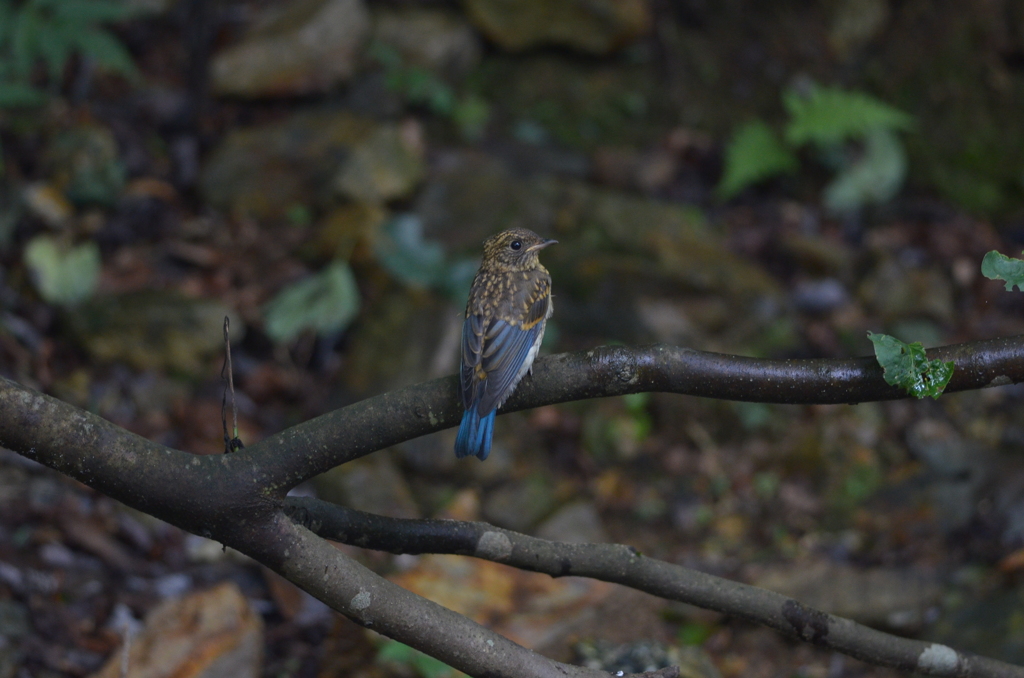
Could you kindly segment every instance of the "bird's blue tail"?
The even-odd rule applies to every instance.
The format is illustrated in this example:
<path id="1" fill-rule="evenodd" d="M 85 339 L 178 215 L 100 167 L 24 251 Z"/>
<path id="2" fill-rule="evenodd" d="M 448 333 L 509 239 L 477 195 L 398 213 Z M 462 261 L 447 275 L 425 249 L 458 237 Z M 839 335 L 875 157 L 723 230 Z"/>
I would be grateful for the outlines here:
<path id="1" fill-rule="evenodd" d="M 481 460 L 486 459 L 491 449 L 493 426 L 496 414 L 496 410 L 481 418 L 475 407 L 471 407 L 464 415 L 461 422 L 455 444 L 455 454 L 459 458 L 476 455 Z"/>

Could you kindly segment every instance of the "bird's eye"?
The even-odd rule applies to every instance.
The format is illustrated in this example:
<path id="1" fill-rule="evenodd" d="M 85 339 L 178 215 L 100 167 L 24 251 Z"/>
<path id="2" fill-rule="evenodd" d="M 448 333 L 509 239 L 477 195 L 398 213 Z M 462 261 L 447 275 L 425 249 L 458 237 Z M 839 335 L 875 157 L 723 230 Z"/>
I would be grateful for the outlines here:
<path id="1" fill-rule="evenodd" d="M 517 251 L 521 249 L 522 245 L 521 241 L 517 240 L 513 240 L 510 244 L 510 248 Z"/>

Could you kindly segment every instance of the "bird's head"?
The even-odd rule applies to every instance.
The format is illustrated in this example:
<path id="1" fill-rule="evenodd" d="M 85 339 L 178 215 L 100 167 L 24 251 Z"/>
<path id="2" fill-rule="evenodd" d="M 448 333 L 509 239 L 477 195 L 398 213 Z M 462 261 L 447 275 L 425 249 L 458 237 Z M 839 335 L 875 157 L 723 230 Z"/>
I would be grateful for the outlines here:
<path id="1" fill-rule="evenodd" d="M 497 234 L 486 240 L 484 244 L 484 266 L 489 265 L 517 270 L 526 270 L 535 268 L 539 263 L 538 255 L 540 250 L 552 244 L 556 244 L 557 240 L 545 239 L 525 228 L 513 228 Z"/>

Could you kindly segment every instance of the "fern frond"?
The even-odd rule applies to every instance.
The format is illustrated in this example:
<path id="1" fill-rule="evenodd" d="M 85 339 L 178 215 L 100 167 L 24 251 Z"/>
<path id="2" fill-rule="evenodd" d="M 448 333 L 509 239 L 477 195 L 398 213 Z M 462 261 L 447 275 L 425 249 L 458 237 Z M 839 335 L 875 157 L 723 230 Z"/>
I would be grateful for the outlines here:
<path id="1" fill-rule="evenodd" d="M 725 150 L 725 167 L 722 179 L 717 189 L 718 196 L 726 200 L 733 197 L 749 186 L 774 176 L 795 172 L 798 168 L 797 158 L 779 141 L 771 128 L 762 120 L 755 120 L 745 125 L 738 130 Z"/>
<path id="2" fill-rule="evenodd" d="M 783 102 L 791 118 L 785 130 L 786 141 L 795 147 L 808 143 L 824 146 L 834 145 L 850 139 L 863 138 L 872 130 L 879 129 L 895 131 L 912 129 L 914 121 L 912 116 L 881 101 L 863 92 L 849 92 L 839 88 L 814 86 L 806 95 L 792 91 L 784 95 Z"/>

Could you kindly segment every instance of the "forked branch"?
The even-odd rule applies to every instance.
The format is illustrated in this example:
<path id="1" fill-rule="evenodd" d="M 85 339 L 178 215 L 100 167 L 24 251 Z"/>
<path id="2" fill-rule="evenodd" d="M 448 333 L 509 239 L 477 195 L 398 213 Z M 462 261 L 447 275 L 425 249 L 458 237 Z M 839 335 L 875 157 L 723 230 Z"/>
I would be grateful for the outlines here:
<path id="1" fill-rule="evenodd" d="M 348 617 L 434 656 L 469 674 L 516 678 L 531 676 L 597 676 L 606 674 L 557 663 L 529 651 L 459 615 L 400 588 L 369 572 L 284 514 L 287 490 L 330 468 L 400 442 L 456 425 L 461 415 L 454 377 L 414 385 L 350 405 L 289 429 L 230 455 L 198 456 L 164 447 L 72 406 L 0 377 L 0 445 L 62 472 L 114 498 L 189 531 L 217 540 L 266 564 Z M 376 516 L 356 516 L 361 520 L 324 535 L 342 538 L 344 530 L 360 530 L 344 538 L 389 551 L 414 552 L 425 547 L 427 535 L 439 539 L 432 550 L 473 555 L 556 575 L 571 574 L 605 579 L 763 623 L 790 634 L 873 662 L 940 676 L 1024 677 L 1024 668 L 959 653 L 943 646 L 915 644 L 809 609 L 790 599 L 645 558 L 625 547 L 612 545 L 556 545 L 480 524 L 425 521 L 398 524 Z M 540 359 L 503 412 L 580 399 L 653 391 L 772 403 L 841 403 L 902 398 L 903 394 L 883 382 L 881 369 L 871 357 L 849 360 L 759 360 L 664 346 L 608 347 Z M 975 389 L 1024 381 L 1024 338 L 1016 337 L 938 348 L 928 357 L 954 361 L 957 370 L 946 391 Z M 305 509 L 308 524 L 323 532 L 331 521 L 356 519 L 319 504 L 297 505 L 289 500 L 289 510 Z"/>
<path id="2" fill-rule="evenodd" d="M 478 522 L 396 519 L 357 511 L 312 498 L 289 497 L 285 508 L 292 518 L 325 539 L 397 554 L 444 553 L 471 556 L 553 576 L 580 576 L 621 584 L 662 598 L 679 601 L 773 628 L 788 636 L 833 650 L 869 663 L 927 675 L 964 677 L 968 676 L 1019 677 L 1024 674 L 1023 668 L 988 658 L 958 652 L 948 646 L 898 637 L 809 607 L 780 594 L 644 556 L 631 547 L 614 544 L 577 544 L 553 542 Z"/>

